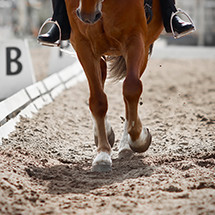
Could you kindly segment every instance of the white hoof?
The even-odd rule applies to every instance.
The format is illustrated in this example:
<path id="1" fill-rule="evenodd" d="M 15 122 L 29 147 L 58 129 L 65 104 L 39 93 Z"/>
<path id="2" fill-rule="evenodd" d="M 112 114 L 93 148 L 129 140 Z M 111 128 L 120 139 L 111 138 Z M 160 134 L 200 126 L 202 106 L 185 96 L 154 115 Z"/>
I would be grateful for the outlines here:
<path id="1" fill-rule="evenodd" d="M 92 165 L 92 171 L 95 172 L 108 172 L 112 170 L 112 162 L 111 157 L 108 153 L 104 152 L 100 152 L 96 157 L 93 162 Z"/>
<path id="2" fill-rule="evenodd" d="M 141 132 L 140 136 L 136 141 L 132 141 L 131 137 L 130 136 L 129 134 L 128 137 L 128 142 L 131 149 L 135 152 L 141 153 L 146 151 L 149 147 L 151 143 L 152 137 L 148 129 L 147 128 L 143 128 L 142 132 Z"/>

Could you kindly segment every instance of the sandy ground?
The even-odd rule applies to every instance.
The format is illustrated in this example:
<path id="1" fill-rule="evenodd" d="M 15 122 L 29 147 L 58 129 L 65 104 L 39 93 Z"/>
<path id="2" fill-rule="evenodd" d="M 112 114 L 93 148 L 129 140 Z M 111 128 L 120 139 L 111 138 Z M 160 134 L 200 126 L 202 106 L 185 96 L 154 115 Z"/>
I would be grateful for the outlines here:
<path id="1" fill-rule="evenodd" d="M 123 127 L 124 108 L 121 90 L 121 83 L 113 84 L 109 82 L 106 87 L 109 103 L 108 116 L 116 135 L 116 141 L 113 151 L 113 169 L 111 173 L 100 174 L 91 172 L 91 164 L 96 152 L 93 140 L 92 124 L 88 106 L 88 87 L 86 81 L 62 93 L 55 102 L 45 107 L 31 119 L 24 119 L 17 125 L 17 129 L 8 140 L 4 140 L 4 146 L 0 148 L 0 214 L 96 214 L 169 214 L 173 215 L 180 214 L 215 214 L 215 84 L 215 60 L 198 59 L 192 60 L 160 60 L 152 59 L 143 77 L 144 91 L 139 107 L 140 116 L 144 125 L 149 128 L 153 136 L 153 142 L 149 150 L 143 154 L 135 154 L 129 159 L 117 159 L 117 146 L 122 135 Z M 38 58 L 43 55 L 35 53 L 35 58 L 40 62 Z M 43 78 L 38 74 L 37 79 Z M 44 70 L 46 65 L 42 65 Z"/>

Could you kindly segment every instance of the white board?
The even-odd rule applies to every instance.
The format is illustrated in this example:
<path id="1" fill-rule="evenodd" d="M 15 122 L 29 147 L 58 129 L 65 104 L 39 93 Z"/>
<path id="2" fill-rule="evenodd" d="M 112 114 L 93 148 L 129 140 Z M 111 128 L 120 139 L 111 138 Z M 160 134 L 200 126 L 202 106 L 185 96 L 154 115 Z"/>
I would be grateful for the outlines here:
<path id="1" fill-rule="evenodd" d="M 49 71 L 48 73 L 49 75 L 60 71 L 65 68 L 69 66 L 78 61 L 76 57 L 70 55 L 61 51 L 60 48 L 56 47 L 52 47 L 51 50 L 50 58 L 49 63 Z M 75 53 L 73 48 L 71 46 L 67 41 L 63 41 L 62 44 L 65 50 L 70 51 Z"/>
<path id="2" fill-rule="evenodd" d="M 7 41 L 0 41 L 0 66 L 1 64 L 0 71 L 0 100 L 2 100 L 12 95 L 22 89 L 34 83 L 35 82 L 35 78 L 31 59 L 29 49 L 27 42 L 28 41 L 18 40 L 9 40 Z"/>

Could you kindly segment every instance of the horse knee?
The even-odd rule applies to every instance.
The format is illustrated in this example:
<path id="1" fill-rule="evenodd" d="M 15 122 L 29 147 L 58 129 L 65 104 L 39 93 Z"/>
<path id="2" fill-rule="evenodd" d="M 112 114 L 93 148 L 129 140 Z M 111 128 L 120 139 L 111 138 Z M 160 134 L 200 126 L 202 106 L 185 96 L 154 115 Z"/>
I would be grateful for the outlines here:
<path id="1" fill-rule="evenodd" d="M 123 85 L 123 93 L 124 97 L 128 102 L 137 101 L 138 101 L 140 96 L 142 92 L 142 82 L 137 78 L 129 78 L 127 77 L 124 82 Z"/>
<path id="2" fill-rule="evenodd" d="M 107 98 L 105 94 L 103 92 L 101 95 L 97 96 L 91 96 L 89 100 L 89 103 L 90 109 L 94 117 L 98 117 L 102 118 L 105 117 L 107 110 Z"/>

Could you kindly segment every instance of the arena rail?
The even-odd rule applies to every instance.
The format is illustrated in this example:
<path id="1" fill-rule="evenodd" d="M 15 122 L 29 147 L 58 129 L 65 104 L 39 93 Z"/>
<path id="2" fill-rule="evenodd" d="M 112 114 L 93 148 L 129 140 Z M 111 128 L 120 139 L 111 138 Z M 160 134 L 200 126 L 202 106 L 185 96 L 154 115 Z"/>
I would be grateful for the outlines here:
<path id="1" fill-rule="evenodd" d="M 45 79 L 27 87 L 21 90 L 10 97 L 0 102 L 0 145 L 2 145 L 3 138 L 8 138 L 10 133 L 16 129 L 16 125 L 20 120 L 21 117 L 25 117 L 30 118 L 46 105 L 54 101 L 55 98 L 63 91 L 70 88 L 75 85 L 79 82 L 85 80 L 85 76 L 82 68 L 79 62 L 77 61 L 69 67 L 67 67 L 59 72 L 51 75 L 46 78 Z"/>

